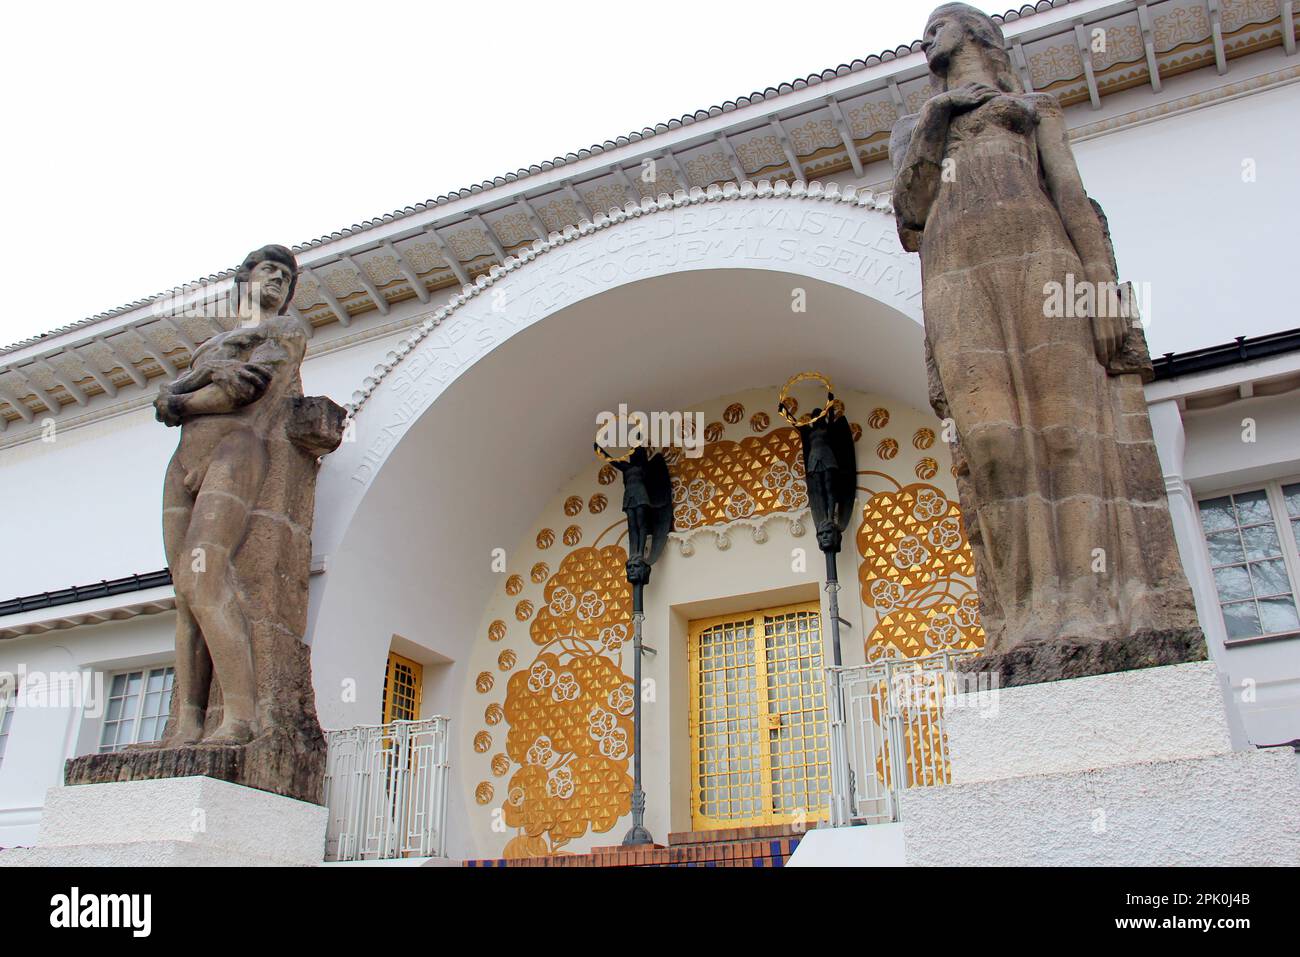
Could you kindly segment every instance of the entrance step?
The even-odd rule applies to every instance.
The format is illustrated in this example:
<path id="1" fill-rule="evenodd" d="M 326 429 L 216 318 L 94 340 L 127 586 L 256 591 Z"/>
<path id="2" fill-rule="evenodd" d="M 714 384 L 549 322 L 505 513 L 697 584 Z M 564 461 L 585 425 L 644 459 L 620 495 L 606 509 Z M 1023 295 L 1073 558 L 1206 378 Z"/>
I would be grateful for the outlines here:
<path id="1" fill-rule="evenodd" d="M 788 826 L 766 826 L 715 831 L 683 832 L 669 834 L 669 846 L 657 845 L 627 848 L 618 845 L 597 847 L 586 853 L 515 859 L 466 860 L 463 865 L 472 867 L 783 867 L 799 845 L 803 834 Z"/>

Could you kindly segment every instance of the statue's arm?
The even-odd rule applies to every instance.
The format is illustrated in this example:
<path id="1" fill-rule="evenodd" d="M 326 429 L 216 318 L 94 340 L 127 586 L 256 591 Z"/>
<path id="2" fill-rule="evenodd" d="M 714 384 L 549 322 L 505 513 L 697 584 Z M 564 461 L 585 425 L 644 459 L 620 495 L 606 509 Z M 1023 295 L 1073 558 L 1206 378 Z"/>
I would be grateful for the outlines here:
<path id="1" fill-rule="evenodd" d="M 1033 97 L 1038 113 L 1037 146 L 1047 188 L 1084 268 L 1085 276 L 1077 277 L 1093 284 L 1094 292 L 1099 294 L 1117 281 L 1105 232 L 1093 206 L 1086 193 L 1069 144 L 1067 128 L 1059 102 L 1051 94 L 1038 94 Z M 1093 318 L 1093 331 L 1098 359 L 1105 364 L 1116 354 L 1121 346 L 1124 332 L 1123 323 L 1118 317 L 1101 316 Z"/>
<path id="2" fill-rule="evenodd" d="M 895 157 L 896 172 L 893 189 L 893 203 L 901 234 L 922 232 L 940 185 L 943 160 L 951 114 L 947 98 L 940 95 L 927 100 L 920 113 L 900 118 L 891 135 L 891 154 L 898 153 Z"/>

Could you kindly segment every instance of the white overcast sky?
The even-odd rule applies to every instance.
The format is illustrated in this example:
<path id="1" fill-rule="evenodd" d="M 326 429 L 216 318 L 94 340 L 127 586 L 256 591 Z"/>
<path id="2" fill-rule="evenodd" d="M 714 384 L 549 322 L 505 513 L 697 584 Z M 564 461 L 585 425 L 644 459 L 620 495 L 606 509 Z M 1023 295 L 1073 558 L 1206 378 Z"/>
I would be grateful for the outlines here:
<path id="1" fill-rule="evenodd" d="M 616 3 L 279 0 L 207 2 L 72 2 L 7 4 L 0 71 L 4 91 L 3 246 L 0 263 L 35 296 L 12 296 L 0 317 L 0 343 L 10 343 L 232 266 L 247 250 L 269 242 L 296 244 L 422 200 L 918 38 L 935 0 L 826 0 L 812 5 L 706 0 L 626 0 Z M 977 3 L 990 12 L 1003 12 L 1011 0 Z"/>

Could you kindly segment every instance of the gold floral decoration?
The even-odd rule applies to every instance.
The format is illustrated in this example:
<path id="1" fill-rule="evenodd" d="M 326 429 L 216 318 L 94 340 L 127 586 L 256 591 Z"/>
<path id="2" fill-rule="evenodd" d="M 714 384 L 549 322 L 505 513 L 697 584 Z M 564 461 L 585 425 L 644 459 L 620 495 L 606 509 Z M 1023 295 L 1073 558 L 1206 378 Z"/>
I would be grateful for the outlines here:
<path id="1" fill-rule="evenodd" d="M 538 533 L 536 537 L 536 544 L 538 549 L 543 550 L 550 548 L 554 544 L 555 536 L 553 530 L 549 528 L 543 528 Z"/>
<path id="2" fill-rule="evenodd" d="M 491 765 L 492 773 L 498 777 L 504 776 L 509 770 L 511 766 L 510 758 L 505 754 L 499 753 L 494 755 L 491 761 Z"/>
<path id="3" fill-rule="evenodd" d="M 580 496 L 575 495 L 567 498 L 564 503 L 563 508 L 565 514 L 571 517 L 581 513 L 583 506 L 583 502 Z"/>
<path id="4" fill-rule="evenodd" d="M 926 450 L 933 446 L 936 437 L 934 430 L 927 427 L 922 427 L 913 434 L 912 443 L 915 448 L 919 450 Z"/>
<path id="5" fill-rule="evenodd" d="M 890 414 L 888 410 L 882 407 L 878 407 L 872 410 L 868 418 L 868 425 L 873 429 L 882 429 L 887 425 L 890 419 Z"/>
<path id="6" fill-rule="evenodd" d="M 739 442 L 724 440 L 706 445 L 700 457 L 682 458 L 669 467 L 673 485 L 674 524 L 678 531 L 781 511 L 797 510 L 808 505 L 801 449 L 797 432 L 791 427 L 781 427 L 759 437 L 747 437 Z"/>
<path id="7" fill-rule="evenodd" d="M 754 432 L 761 433 L 765 431 L 770 425 L 770 416 L 764 412 L 757 412 L 750 418 L 750 425 Z"/>
<path id="8" fill-rule="evenodd" d="M 920 460 L 915 467 L 914 471 L 918 478 L 925 480 L 931 479 L 938 473 L 938 464 L 934 458 L 926 457 Z"/>
<path id="9" fill-rule="evenodd" d="M 504 621 L 497 619 L 490 624 L 488 630 L 488 639 L 495 642 L 501 641 L 505 636 L 507 632 L 507 627 Z"/>
<path id="10" fill-rule="evenodd" d="M 514 668 L 518 660 L 518 656 L 516 652 L 510 649 L 506 649 L 499 654 L 497 661 L 499 669 L 504 672 L 507 672 Z"/>
<path id="11" fill-rule="evenodd" d="M 724 425 L 720 422 L 712 422 L 707 425 L 704 433 L 705 441 L 709 443 L 715 442 L 721 439 L 724 433 Z"/>
<path id="12" fill-rule="evenodd" d="M 571 525 L 565 529 L 563 536 L 563 541 L 566 546 L 573 546 L 579 544 L 582 538 L 582 530 L 580 526 L 576 525 Z"/>
<path id="13" fill-rule="evenodd" d="M 723 414 L 724 420 L 730 424 L 736 424 L 743 418 L 745 411 L 743 404 L 739 403 L 733 403 L 728 405 Z"/>
<path id="14" fill-rule="evenodd" d="M 500 704 L 494 702 L 488 705 L 485 710 L 484 719 L 487 724 L 494 726 L 500 723 L 504 717 L 504 710 Z"/>
<path id="15" fill-rule="evenodd" d="M 974 564 L 959 505 L 932 485 L 918 483 L 872 495 L 862 509 L 863 518 L 856 537 L 861 562 L 859 572 L 862 601 L 874 610 L 879 619 L 865 642 L 868 661 L 884 656 L 915 657 L 949 649 L 971 649 L 983 647 L 984 633 L 979 621 L 978 598 L 972 586 Z"/>
<path id="16" fill-rule="evenodd" d="M 532 567 L 530 571 L 530 577 L 533 582 L 539 584 L 545 581 L 549 574 L 549 567 L 547 563 L 543 562 L 537 562 Z"/>
<path id="17" fill-rule="evenodd" d="M 614 482 L 618 472 L 611 465 L 605 464 L 600 469 L 597 476 L 598 482 L 602 485 L 608 485 Z"/>
<path id="18" fill-rule="evenodd" d="M 588 504 L 588 508 L 591 514 L 599 514 L 603 512 L 608 504 L 608 500 L 606 496 L 600 493 L 595 493 L 590 498 Z"/>
<path id="19" fill-rule="evenodd" d="M 850 424 L 850 429 L 853 440 L 855 443 L 859 441 L 863 434 L 862 426 L 858 423 L 854 422 Z"/>
<path id="20" fill-rule="evenodd" d="M 494 685 L 494 676 L 489 671 L 483 671 L 478 674 L 476 678 L 475 685 L 477 692 L 486 694 L 491 691 Z"/>
<path id="21" fill-rule="evenodd" d="M 897 441 L 891 438 L 885 438 L 876 446 L 876 453 L 879 458 L 887 461 L 892 459 L 897 456 L 899 450 L 899 446 Z"/>
<path id="22" fill-rule="evenodd" d="M 483 805 L 487 805 L 492 802 L 494 795 L 494 789 L 492 784 L 487 781 L 482 781 L 477 786 L 475 792 L 475 797 L 478 804 Z"/>
<path id="23" fill-rule="evenodd" d="M 512 596 L 518 595 L 522 591 L 524 584 L 522 577 L 517 574 L 512 574 L 507 579 L 505 585 L 506 594 Z"/>
<path id="24" fill-rule="evenodd" d="M 475 734 L 473 741 L 473 747 L 476 752 L 481 753 L 485 753 L 492 747 L 492 735 L 486 731 L 481 730 Z"/>
<path id="25" fill-rule="evenodd" d="M 520 621 L 527 621 L 532 615 L 534 610 L 534 606 L 532 601 L 525 599 L 517 603 L 515 610 L 516 618 Z"/>

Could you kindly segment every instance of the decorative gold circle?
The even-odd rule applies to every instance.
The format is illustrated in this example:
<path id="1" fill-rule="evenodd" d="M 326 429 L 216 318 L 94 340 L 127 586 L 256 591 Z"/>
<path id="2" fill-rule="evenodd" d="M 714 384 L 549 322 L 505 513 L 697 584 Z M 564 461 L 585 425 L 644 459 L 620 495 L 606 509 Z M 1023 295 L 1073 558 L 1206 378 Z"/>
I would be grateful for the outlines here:
<path id="1" fill-rule="evenodd" d="M 505 775 L 509 771 L 511 763 L 507 755 L 503 753 L 498 753 L 491 759 L 491 766 L 492 772 L 495 776 L 500 777 Z"/>
<path id="2" fill-rule="evenodd" d="M 474 735 L 473 743 L 473 747 L 476 752 L 481 753 L 485 753 L 491 748 L 493 739 L 491 734 L 485 730 L 481 730 Z"/>
<path id="3" fill-rule="evenodd" d="M 792 396 L 787 396 L 785 402 L 786 410 L 792 415 L 797 415 L 799 406 L 798 400 Z"/>
<path id="4" fill-rule="evenodd" d="M 490 672 L 484 671 L 478 674 L 475 684 L 476 688 L 479 693 L 487 693 L 491 691 L 494 685 L 494 677 Z"/>
<path id="5" fill-rule="evenodd" d="M 671 448 L 662 453 L 666 463 L 670 467 L 675 466 L 681 461 L 682 457 L 681 449 Z"/>
<path id="6" fill-rule="evenodd" d="M 618 472 L 610 465 L 606 464 L 599 470 L 597 478 L 600 485 L 608 485 L 614 482 Z"/>
<path id="7" fill-rule="evenodd" d="M 477 803 L 481 805 L 488 805 L 493 799 L 494 793 L 494 789 L 491 783 L 486 781 L 482 781 L 477 786 L 475 793 Z"/>
<path id="8" fill-rule="evenodd" d="M 858 441 L 862 438 L 863 430 L 859 423 L 854 422 L 850 424 L 850 429 L 854 443 Z"/>
<path id="9" fill-rule="evenodd" d="M 953 476 L 957 477 L 959 473 L 958 467 L 956 463 L 955 463 L 950 466 L 950 471 Z"/>
<path id="10" fill-rule="evenodd" d="M 494 702 L 487 706 L 484 713 L 484 718 L 487 724 L 494 726 L 500 724 L 504 717 L 504 710 L 500 704 Z M 490 746 L 491 736 L 488 734 L 488 746 Z M 479 732 L 482 734 L 487 734 L 487 732 Z"/>
<path id="11" fill-rule="evenodd" d="M 929 428 L 922 428 L 917 430 L 912 439 L 912 443 L 916 449 L 921 450 L 927 449 L 933 446 L 935 439 L 935 432 Z"/>
<path id="12" fill-rule="evenodd" d="M 876 453 L 882 460 L 891 460 L 898 454 L 899 448 L 897 441 L 891 438 L 885 438 L 876 446 Z"/>
<path id="13" fill-rule="evenodd" d="M 530 578 L 535 583 L 544 583 L 549 576 L 549 567 L 547 563 L 543 562 L 537 562 L 532 567 L 530 571 Z"/>
<path id="14" fill-rule="evenodd" d="M 796 419 L 792 413 L 797 409 L 797 402 L 794 410 L 789 410 L 789 392 L 797 384 L 804 381 L 818 381 L 824 384 L 828 397 L 835 391 L 830 378 L 820 372 L 811 371 L 799 373 L 787 380 L 778 397 L 778 411 L 791 426 L 804 426 L 812 424 L 829 414 L 831 407 L 830 401 L 826 402 L 816 416 L 805 415 Z"/>
<path id="15" fill-rule="evenodd" d="M 750 424 L 754 432 L 760 433 L 766 430 L 770 424 L 770 416 L 764 412 L 757 412 L 751 417 Z"/>
<path id="16" fill-rule="evenodd" d="M 882 429 L 887 425 L 890 419 L 890 413 L 886 408 L 878 407 L 872 410 L 868 418 L 868 425 L 873 429 Z"/>
<path id="17" fill-rule="evenodd" d="M 534 609 L 533 603 L 526 599 L 521 601 L 516 605 L 515 612 L 516 616 L 519 621 L 526 621 L 532 616 Z"/>
<path id="18" fill-rule="evenodd" d="M 549 528 L 543 528 L 537 533 L 536 540 L 537 549 L 543 550 L 548 549 L 554 543 L 555 537 L 553 530 Z"/>
<path id="19" fill-rule="evenodd" d="M 502 620 L 498 619 L 489 624 L 488 633 L 489 640 L 495 642 L 500 641 L 506 636 L 507 630 L 506 623 Z"/>
<path id="20" fill-rule="evenodd" d="M 582 538 L 582 529 L 577 525 L 571 525 L 565 529 L 562 540 L 566 546 L 573 546 L 579 544 Z"/>
<path id="21" fill-rule="evenodd" d="M 745 411 L 743 404 L 739 403 L 731 403 L 725 410 L 723 414 L 724 421 L 730 424 L 736 424 L 743 418 Z"/>
<path id="22" fill-rule="evenodd" d="M 706 442 L 711 443 L 719 441 L 722 437 L 725 428 L 722 422 L 714 422 L 708 424 L 705 428 L 704 436 Z"/>
<path id="23" fill-rule="evenodd" d="M 571 517 L 578 514 L 582 511 L 583 505 L 581 497 L 575 495 L 567 498 L 564 502 L 563 509 L 566 515 Z"/>
<path id="24" fill-rule="evenodd" d="M 510 649 L 506 649 L 499 654 L 497 660 L 499 669 L 504 672 L 510 671 L 515 665 L 518 659 L 517 653 Z"/>
<path id="25" fill-rule="evenodd" d="M 925 457 L 918 462 L 914 470 L 915 474 L 920 478 L 924 480 L 928 480 L 932 478 L 937 474 L 938 468 L 938 464 L 935 459 L 929 457 Z"/>
<path id="26" fill-rule="evenodd" d="M 522 577 L 517 574 L 512 574 L 507 579 L 505 585 L 506 595 L 513 596 L 517 595 L 523 590 L 524 584 Z"/>
<path id="27" fill-rule="evenodd" d="M 608 500 L 606 496 L 600 493 L 592 494 L 588 504 L 589 511 L 593 514 L 599 514 L 604 511 L 608 504 Z"/>

